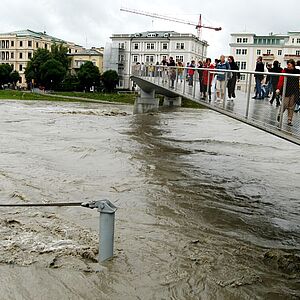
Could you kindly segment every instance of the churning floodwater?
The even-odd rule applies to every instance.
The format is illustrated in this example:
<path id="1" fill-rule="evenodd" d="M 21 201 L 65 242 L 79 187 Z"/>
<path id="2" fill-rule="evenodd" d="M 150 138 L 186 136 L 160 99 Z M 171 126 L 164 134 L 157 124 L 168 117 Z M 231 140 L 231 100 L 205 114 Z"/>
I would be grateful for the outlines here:
<path id="1" fill-rule="evenodd" d="M 79 103 L 2 101 L 0 107 L 0 203 L 37 203 L 72 202 L 108 199 L 117 206 L 114 259 L 101 266 L 96 262 L 98 247 L 98 211 L 83 208 L 0 208 L 0 299 L 262 299 L 300 299 L 300 152 L 297 146 L 210 110 L 176 109 L 134 116 L 132 106 Z"/>

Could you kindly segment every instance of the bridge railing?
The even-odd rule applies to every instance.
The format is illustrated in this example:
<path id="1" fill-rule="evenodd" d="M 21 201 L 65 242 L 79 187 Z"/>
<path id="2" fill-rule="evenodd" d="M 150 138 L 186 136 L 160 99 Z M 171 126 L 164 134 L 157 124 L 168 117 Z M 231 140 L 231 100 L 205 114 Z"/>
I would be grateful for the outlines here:
<path id="1" fill-rule="evenodd" d="M 282 73 L 260 72 L 241 70 L 223 70 L 210 68 L 171 67 L 160 65 L 147 66 L 135 65 L 132 69 L 132 75 L 141 77 L 155 84 L 175 92 L 196 102 L 203 103 L 218 110 L 255 123 L 267 129 L 279 130 L 292 136 L 300 140 L 300 116 L 299 107 L 296 103 L 299 99 L 299 79 L 300 75 L 296 74 Z M 279 94 L 276 87 L 280 87 Z"/>

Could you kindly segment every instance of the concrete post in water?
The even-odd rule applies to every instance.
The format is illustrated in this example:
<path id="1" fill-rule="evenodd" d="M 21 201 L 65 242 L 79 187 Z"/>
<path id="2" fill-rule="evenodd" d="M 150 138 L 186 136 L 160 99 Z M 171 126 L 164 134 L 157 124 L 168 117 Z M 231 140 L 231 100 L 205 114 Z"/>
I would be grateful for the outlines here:
<path id="1" fill-rule="evenodd" d="M 99 263 L 109 259 L 113 257 L 114 241 L 114 233 L 115 213 L 117 209 L 109 200 L 101 200 L 99 201 L 93 201 L 81 204 L 81 206 L 93 209 L 93 208 L 97 208 L 98 212 L 100 212 L 99 229 Z"/>
<path id="2" fill-rule="evenodd" d="M 155 98 L 155 92 L 154 90 L 149 92 L 147 90 L 147 92 L 141 89 L 140 92 L 140 97 L 139 97 L 135 100 L 134 109 L 134 114 L 151 112 L 156 111 L 158 110 L 159 106 L 159 99 Z"/>
<path id="3" fill-rule="evenodd" d="M 163 106 L 168 106 L 172 107 L 173 106 L 180 107 L 182 102 L 182 98 L 181 96 L 175 97 L 169 97 L 165 96 L 164 99 Z"/>
<path id="4" fill-rule="evenodd" d="M 100 212 L 99 233 L 99 262 L 102 262 L 113 257 L 114 241 L 114 231 L 115 217 L 115 213 L 117 209 L 109 200 L 103 200 L 98 202 L 98 211 Z"/>

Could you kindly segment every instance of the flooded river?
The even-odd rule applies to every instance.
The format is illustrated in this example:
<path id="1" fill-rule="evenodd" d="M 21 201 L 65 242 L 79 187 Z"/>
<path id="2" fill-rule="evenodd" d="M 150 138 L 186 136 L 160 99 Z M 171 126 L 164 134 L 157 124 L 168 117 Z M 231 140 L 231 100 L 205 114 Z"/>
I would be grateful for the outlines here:
<path id="1" fill-rule="evenodd" d="M 98 247 L 98 211 L 79 207 L 35 208 L 0 208 L 0 299 L 244 299 L 300 299 L 300 147 L 209 110 L 178 109 L 173 111 L 162 111 L 157 114 L 133 115 L 131 106 L 76 103 L 1 101 L 0 109 L 0 203 L 37 203 L 72 202 L 108 199 L 117 206 L 114 259 L 101 266 L 96 262 Z"/>

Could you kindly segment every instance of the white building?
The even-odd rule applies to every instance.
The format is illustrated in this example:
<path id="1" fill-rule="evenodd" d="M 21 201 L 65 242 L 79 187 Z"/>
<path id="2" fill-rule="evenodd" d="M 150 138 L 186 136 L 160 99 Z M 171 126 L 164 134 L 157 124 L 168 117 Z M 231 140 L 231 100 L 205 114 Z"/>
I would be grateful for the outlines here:
<path id="1" fill-rule="evenodd" d="M 293 58 L 295 61 L 300 60 L 300 31 L 298 32 L 288 32 L 286 35 L 269 33 L 269 35 L 257 35 L 253 33 L 235 33 L 231 34 L 230 52 L 239 66 L 240 70 L 255 71 L 256 61 L 258 56 L 263 56 L 263 63 L 273 63 L 274 60 L 278 60 L 281 64 L 282 68 L 286 66 L 286 60 Z M 244 85 L 246 76 L 242 74 L 240 83 L 237 84 L 237 89 L 241 89 Z"/>
<path id="2" fill-rule="evenodd" d="M 184 65 L 192 60 L 196 61 L 206 59 L 208 42 L 199 40 L 194 34 L 183 34 L 172 31 L 151 31 L 132 34 L 114 34 L 111 38 L 112 42 L 111 45 L 107 45 L 104 54 L 104 71 L 108 69 L 112 69 L 117 71 L 120 77 L 119 88 L 130 89 L 131 85 L 130 80 L 132 66 L 139 62 L 147 65 L 159 63 L 164 59 L 168 59 L 171 55 L 176 61 L 180 60 L 184 62 Z"/>

